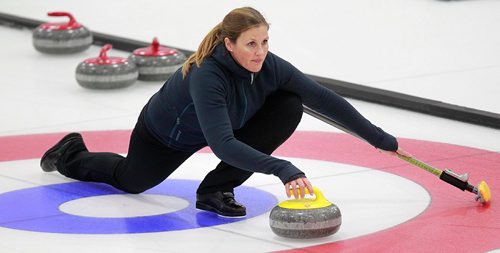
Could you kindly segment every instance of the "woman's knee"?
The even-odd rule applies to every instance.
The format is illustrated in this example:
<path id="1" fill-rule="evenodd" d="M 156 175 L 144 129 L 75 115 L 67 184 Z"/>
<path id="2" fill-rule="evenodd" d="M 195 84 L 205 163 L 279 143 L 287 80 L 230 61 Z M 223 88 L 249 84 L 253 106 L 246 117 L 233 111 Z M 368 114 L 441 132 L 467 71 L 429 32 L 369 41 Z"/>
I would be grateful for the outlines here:
<path id="1" fill-rule="evenodd" d="M 123 191 L 130 194 L 138 194 L 142 193 L 151 188 L 152 187 L 139 186 L 136 185 L 132 186 L 122 186 L 116 187 Z"/>
<path id="2" fill-rule="evenodd" d="M 274 106 L 278 113 L 288 120 L 291 120 L 297 122 L 301 120 L 303 112 L 302 100 L 300 96 L 294 93 L 285 91 L 278 91 L 273 98 L 275 101 L 273 106 Z"/>
<path id="3" fill-rule="evenodd" d="M 154 178 L 146 176 L 147 175 L 140 176 L 136 176 L 132 178 L 128 178 L 122 177 L 117 180 L 119 185 L 115 186 L 119 189 L 127 193 L 134 194 L 139 194 L 144 192 L 154 187 L 160 183 L 158 178 Z"/>

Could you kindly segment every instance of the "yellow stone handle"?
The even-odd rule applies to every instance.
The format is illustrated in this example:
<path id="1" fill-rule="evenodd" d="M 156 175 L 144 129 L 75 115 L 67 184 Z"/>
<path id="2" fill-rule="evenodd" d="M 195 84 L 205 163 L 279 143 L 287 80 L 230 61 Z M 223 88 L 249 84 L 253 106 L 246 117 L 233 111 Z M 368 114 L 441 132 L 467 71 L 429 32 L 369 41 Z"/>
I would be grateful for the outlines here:
<path id="1" fill-rule="evenodd" d="M 315 196 L 314 202 L 315 201 L 322 201 L 326 200 L 324 196 L 320 190 L 319 188 L 313 186 L 313 193 Z M 305 194 L 310 194 L 308 188 L 305 188 Z M 293 196 L 293 192 L 291 188 L 290 192 Z M 300 189 L 299 192 L 300 194 Z"/>
<path id="2" fill-rule="evenodd" d="M 292 199 L 284 201 L 280 203 L 279 204 L 280 207 L 290 209 L 305 209 L 320 208 L 328 206 L 332 205 L 331 204 L 324 196 L 322 192 L 316 187 L 313 187 L 315 198 Z M 305 193 L 309 195 L 309 192 L 306 187 Z M 292 190 L 289 191 L 293 194 Z"/>

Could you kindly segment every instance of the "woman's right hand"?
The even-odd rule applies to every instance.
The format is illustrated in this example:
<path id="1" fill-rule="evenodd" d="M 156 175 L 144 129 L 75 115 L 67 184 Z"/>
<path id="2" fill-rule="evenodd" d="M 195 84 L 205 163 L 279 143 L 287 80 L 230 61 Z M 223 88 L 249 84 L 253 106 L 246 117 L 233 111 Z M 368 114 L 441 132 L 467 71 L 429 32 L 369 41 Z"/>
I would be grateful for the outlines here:
<path id="1" fill-rule="evenodd" d="M 290 198 L 293 195 L 295 199 L 300 198 L 305 198 L 306 188 L 311 196 L 312 195 L 314 194 L 312 185 L 309 180 L 305 177 L 301 177 L 286 183 L 285 186 L 286 195 Z"/>

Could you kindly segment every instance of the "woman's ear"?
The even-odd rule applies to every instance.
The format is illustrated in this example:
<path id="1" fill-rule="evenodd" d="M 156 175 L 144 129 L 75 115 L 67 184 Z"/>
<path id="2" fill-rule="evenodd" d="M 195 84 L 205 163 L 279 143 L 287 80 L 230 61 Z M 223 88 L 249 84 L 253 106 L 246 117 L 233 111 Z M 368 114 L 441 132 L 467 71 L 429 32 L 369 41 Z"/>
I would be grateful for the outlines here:
<path id="1" fill-rule="evenodd" d="M 232 43 L 230 39 L 226 37 L 225 39 L 224 37 L 224 43 L 227 50 L 231 52 L 233 51 L 233 47 Z"/>

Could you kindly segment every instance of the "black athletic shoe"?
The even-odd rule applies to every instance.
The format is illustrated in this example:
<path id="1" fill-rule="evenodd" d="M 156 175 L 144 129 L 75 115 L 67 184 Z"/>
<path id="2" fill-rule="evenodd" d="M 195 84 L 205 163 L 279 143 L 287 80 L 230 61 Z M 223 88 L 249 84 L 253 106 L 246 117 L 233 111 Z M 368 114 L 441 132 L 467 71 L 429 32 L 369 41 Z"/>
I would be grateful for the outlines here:
<path id="1" fill-rule="evenodd" d="M 213 192 L 215 193 L 201 194 L 197 194 L 196 208 L 199 209 L 216 213 L 220 216 L 232 218 L 238 218 L 246 216 L 246 207 L 236 201 L 232 192 Z"/>
<path id="2" fill-rule="evenodd" d="M 67 149 L 67 147 L 76 140 L 80 140 L 83 141 L 81 134 L 77 133 L 70 133 L 62 138 L 62 139 L 47 151 L 45 153 L 42 157 L 40 161 L 40 165 L 43 171 L 48 172 L 57 171 L 57 163 L 59 159 L 64 153 Z"/>

